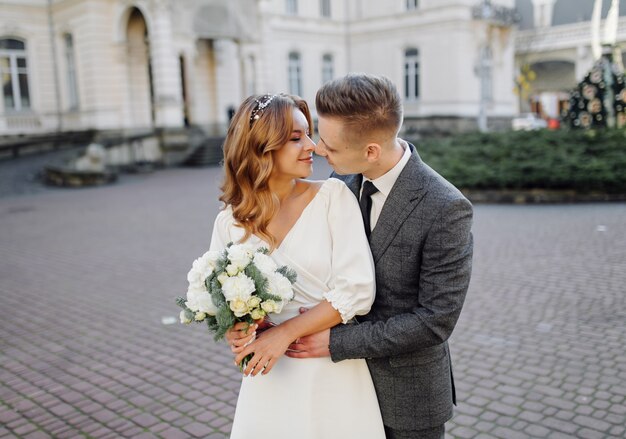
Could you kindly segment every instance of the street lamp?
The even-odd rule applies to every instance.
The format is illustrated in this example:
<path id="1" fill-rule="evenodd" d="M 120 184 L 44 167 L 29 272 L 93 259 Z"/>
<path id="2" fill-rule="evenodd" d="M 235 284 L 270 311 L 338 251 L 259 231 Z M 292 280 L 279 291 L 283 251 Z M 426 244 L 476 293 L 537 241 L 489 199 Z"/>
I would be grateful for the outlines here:
<path id="1" fill-rule="evenodd" d="M 490 46 L 489 42 L 492 28 L 497 27 L 510 27 L 520 21 L 520 17 L 515 8 L 509 8 L 504 6 L 492 4 L 491 0 L 484 0 L 480 3 L 472 8 L 472 19 L 484 22 L 486 26 L 486 47 Z M 484 47 L 479 48 L 478 66 L 476 70 L 480 80 L 480 92 L 478 122 L 478 126 L 481 132 L 487 132 L 487 125 L 486 106 L 488 98 L 490 95 L 487 85 L 491 60 L 489 58 L 491 52 Z"/>

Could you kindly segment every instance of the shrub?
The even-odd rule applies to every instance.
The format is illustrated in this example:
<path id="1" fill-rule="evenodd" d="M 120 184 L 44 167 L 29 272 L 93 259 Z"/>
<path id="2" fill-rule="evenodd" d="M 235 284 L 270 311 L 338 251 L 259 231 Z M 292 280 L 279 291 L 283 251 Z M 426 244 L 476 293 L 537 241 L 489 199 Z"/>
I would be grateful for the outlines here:
<path id="1" fill-rule="evenodd" d="M 443 139 L 426 139 L 416 143 L 422 159 L 460 189 L 529 189 L 574 190 L 581 193 L 595 192 L 614 193 L 626 193 L 626 130 L 581 131 L 565 130 L 552 131 L 542 130 L 498 133 L 475 133 Z"/>

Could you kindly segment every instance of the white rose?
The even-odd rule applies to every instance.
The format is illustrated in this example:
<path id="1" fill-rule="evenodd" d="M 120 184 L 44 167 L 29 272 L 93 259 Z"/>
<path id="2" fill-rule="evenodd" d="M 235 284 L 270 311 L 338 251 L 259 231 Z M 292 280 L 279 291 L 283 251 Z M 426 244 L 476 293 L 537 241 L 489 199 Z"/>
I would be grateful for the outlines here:
<path id="1" fill-rule="evenodd" d="M 252 296 L 247 302 L 248 305 L 251 309 L 256 308 L 260 305 L 261 301 L 261 299 L 260 298 L 256 296 Z"/>
<path id="2" fill-rule="evenodd" d="M 261 308 L 267 313 L 271 313 L 276 312 L 278 308 L 278 304 L 275 301 L 271 300 L 266 300 L 261 304 Z"/>
<path id="3" fill-rule="evenodd" d="M 185 310 L 182 310 L 179 316 L 181 323 L 186 324 L 192 323 L 191 322 L 192 320 L 188 318 Z"/>
<path id="4" fill-rule="evenodd" d="M 206 315 L 204 312 L 200 312 L 200 311 L 196 313 L 195 316 L 194 315 L 196 321 L 201 321 L 205 319 Z"/>
<path id="5" fill-rule="evenodd" d="M 270 257 L 265 254 L 259 252 L 255 254 L 253 261 L 254 265 L 259 269 L 259 271 L 267 277 L 274 273 L 278 267 L 274 261 Z"/>
<path id="6" fill-rule="evenodd" d="M 211 296 L 208 291 L 204 290 L 190 288 L 187 292 L 187 300 L 185 304 L 191 311 L 196 312 L 202 312 L 212 316 L 215 316 L 217 313 L 217 308 L 214 304 L 212 300 Z"/>
<path id="7" fill-rule="evenodd" d="M 229 276 L 234 276 L 238 274 L 239 270 L 240 269 L 236 266 L 232 264 L 229 264 L 226 268 L 226 272 L 227 272 Z"/>
<path id="8" fill-rule="evenodd" d="M 274 273 L 270 276 L 268 276 L 268 293 L 279 297 L 286 302 L 292 300 L 294 296 L 294 294 L 291 282 L 286 277 L 279 273 Z"/>
<path id="9" fill-rule="evenodd" d="M 204 281 L 206 278 L 203 271 L 199 270 L 194 260 L 194 265 L 187 275 L 187 279 L 191 288 L 198 289 L 204 287 Z"/>
<path id="10" fill-rule="evenodd" d="M 247 314 L 249 310 L 247 303 L 245 300 L 238 298 L 233 299 L 235 300 L 230 301 L 230 308 L 234 313 L 236 317 L 241 317 Z"/>
<path id="11" fill-rule="evenodd" d="M 252 259 L 253 251 L 251 247 L 247 245 L 242 244 L 232 245 L 232 246 L 228 248 L 228 257 L 232 265 L 236 266 L 239 270 L 243 270 L 250 262 Z"/>
<path id="12" fill-rule="evenodd" d="M 195 288 L 190 285 L 190 286 L 186 294 L 187 302 L 186 300 L 185 304 L 191 311 L 195 312 L 199 311 L 199 295 L 204 291 L 199 288 Z"/>
<path id="13" fill-rule="evenodd" d="M 225 299 L 230 302 L 235 299 L 240 299 L 247 303 L 255 289 L 254 281 L 243 273 L 233 277 L 228 277 L 222 285 L 222 289 Z"/>
<path id="14" fill-rule="evenodd" d="M 258 308 L 254 308 L 250 314 L 252 319 L 257 320 L 261 319 L 265 316 L 265 312 L 262 310 Z"/>
<path id="15" fill-rule="evenodd" d="M 206 261 L 206 264 L 211 266 L 214 270 L 215 269 L 218 259 L 219 261 L 221 251 L 217 251 L 213 250 L 215 251 L 208 251 L 201 256 L 202 259 Z"/>
<path id="16" fill-rule="evenodd" d="M 219 252 L 210 251 L 193 261 L 191 270 L 188 272 L 187 279 L 190 285 L 195 288 L 199 288 L 204 287 L 205 279 L 212 274 L 215 268 L 217 260 L 219 257 Z"/>

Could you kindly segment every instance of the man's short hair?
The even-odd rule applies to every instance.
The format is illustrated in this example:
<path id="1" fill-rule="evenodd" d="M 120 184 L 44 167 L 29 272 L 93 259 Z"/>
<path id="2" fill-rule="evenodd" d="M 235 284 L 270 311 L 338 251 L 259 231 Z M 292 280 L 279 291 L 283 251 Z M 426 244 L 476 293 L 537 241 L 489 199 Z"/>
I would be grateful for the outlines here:
<path id="1" fill-rule="evenodd" d="M 362 140 L 367 136 L 371 139 L 396 136 L 402 124 L 403 112 L 401 99 L 396 87 L 391 80 L 386 77 L 363 73 L 353 73 L 326 83 L 320 88 L 316 96 L 316 108 L 319 116 L 338 119 L 342 121 L 351 139 Z"/>

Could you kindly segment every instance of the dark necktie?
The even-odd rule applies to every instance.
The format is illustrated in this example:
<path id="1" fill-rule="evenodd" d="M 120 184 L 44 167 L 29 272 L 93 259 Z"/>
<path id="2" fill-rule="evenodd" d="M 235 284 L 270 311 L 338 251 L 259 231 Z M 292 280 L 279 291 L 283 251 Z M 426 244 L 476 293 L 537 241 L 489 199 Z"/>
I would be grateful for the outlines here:
<path id="1" fill-rule="evenodd" d="M 370 180 L 366 180 L 363 184 L 362 192 L 359 204 L 363 218 L 365 229 L 366 234 L 369 239 L 371 233 L 370 220 L 372 201 L 371 196 L 379 191 L 374 184 Z"/>

